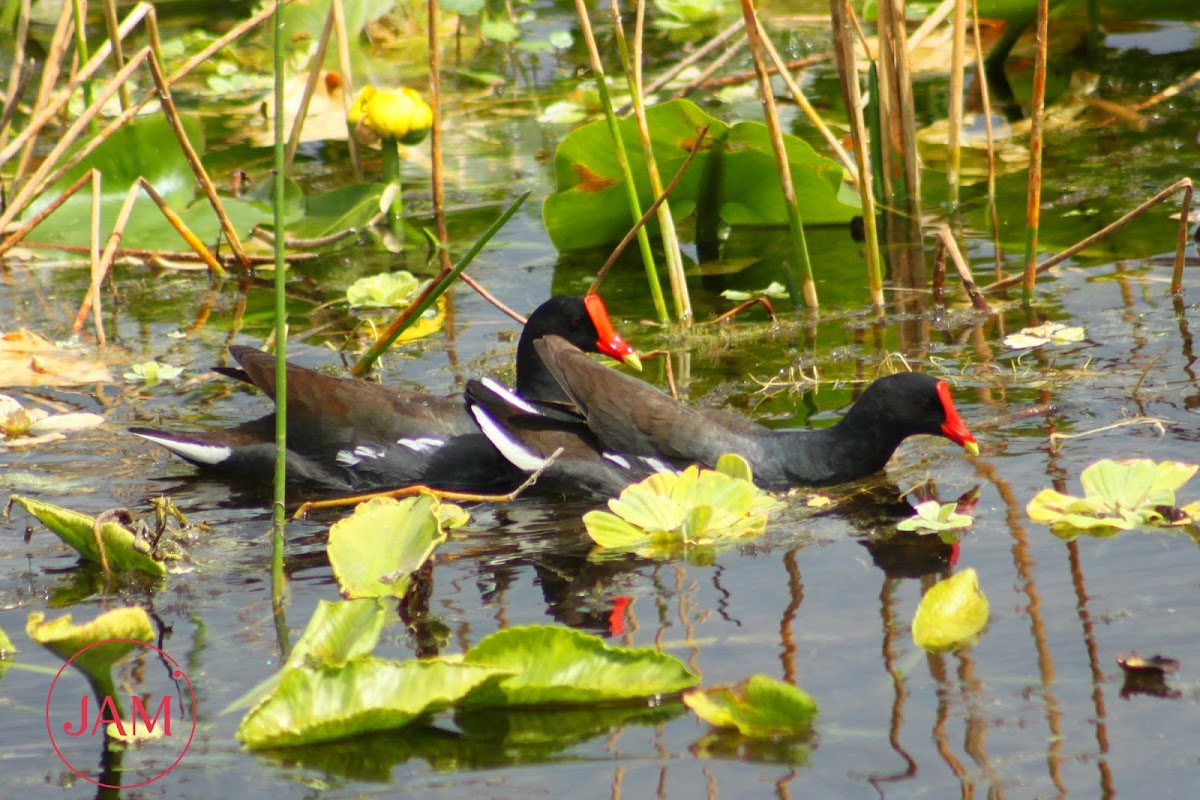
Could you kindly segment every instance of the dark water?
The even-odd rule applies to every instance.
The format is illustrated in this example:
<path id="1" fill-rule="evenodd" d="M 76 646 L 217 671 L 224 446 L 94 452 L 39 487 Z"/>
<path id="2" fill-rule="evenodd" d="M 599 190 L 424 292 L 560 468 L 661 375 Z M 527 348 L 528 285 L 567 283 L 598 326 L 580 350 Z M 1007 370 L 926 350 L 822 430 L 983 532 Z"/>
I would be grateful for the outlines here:
<path id="1" fill-rule="evenodd" d="M 1158 209 L 1144 222 L 1040 280 L 1037 315 L 1086 327 L 1086 341 L 1018 353 L 1000 341 L 1026 319 L 1014 304 L 980 325 L 960 306 L 945 319 L 893 319 L 876 329 L 859 312 L 865 297 L 858 249 L 840 230 L 809 233 L 828 318 L 811 334 L 793 320 L 770 326 L 754 322 L 689 338 L 662 335 L 638 322 L 652 315 L 637 264 L 625 261 L 605 292 L 617 323 L 639 347 L 670 346 L 693 401 L 741 408 L 775 425 L 828 424 L 850 403 L 852 389 L 831 381 L 871 375 L 895 353 L 952 382 L 960 412 L 980 441 L 982 456 L 970 459 L 945 440 L 912 440 L 894 458 L 888 476 L 902 490 L 932 478 L 943 501 L 978 487 L 981 496 L 954 570 L 973 566 L 991 603 L 991 623 L 977 646 L 954 655 L 929 656 L 912 644 L 908 629 L 922 590 L 950 572 L 946 547 L 894 534 L 895 508 L 860 498 L 814 514 L 799 495 L 761 539 L 720 554 L 713 564 L 587 561 L 578 508 L 532 500 L 472 509 L 472 523 L 443 548 L 428 578 L 428 604 L 387 627 L 379 653 L 406 659 L 431 647 L 456 653 L 502 626 L 555 622 L 607 635 L 614 598 L 633 599 L 615 642 L 660 647 L 688 662 L 710 687 L 761 672 L 805 688 L 822 707 L 811 740 L 779 744 L 711 738 L 709 728 L 671 703 L 635 719 L 582 712 L 533 725 L 517 716 L 475 721 L 434 718 L 435 729 L 375 734 L 358 741 L 264 755 L 242 753 L 232 735 L 243 712 L 219 712 L 279 667 L 279 650 L 270 605 L 268 515 L 261 497 L 192 476 L 189 468 L 121 430 L 132 424 L 228 424 L 261 413 L 266 401 L 245 391 L 224 392 L 206 368 L 221 359 L 239 294 L 231 286 L 212 293 L 200 276 L 120 268 L 121 307 L 107 306 L 113 373 L 153 357 L 186 367 L 182 381 L 142 390 L 119 381 L 93 390 L 13 391 L 20 399 L 103 412 L 108 424 L 42 449 L 0 452 L 0 487 L 92 514 L 121 505 L 144 511 L 150 498 L 166 491 L 191 518 L 213 526 L 190 545 L 196 565 L 156 586 L 133 579 L 111 586 L 37 524 L 27 544 L 23 511 L 0 525 L 0 624 L 20 650 L 15 662 L 55 672 L 62 663 L 24 636 L 26 617 L 36 610 L 86 621 L 112 606 L 141 604 L 163 630 L 161 645 L 187 672 L 196 690 L 199 722 L 191 749 L 169 777 L 125 794 L 136 797 L 587 796 L 914 797 L 1193 796 L 1200 665 L 1200 552 L 1186 534 L 1138 533 L 1065 543 L 1025 517 L 1025 503 L 1046 486 L 1078 492 L 1081 469 L 1101 457 L 1196 460 L 1198 281 L 1189 269 L 1179 306 L 1168 295 L 1169 266 L 1150 260 L 1175 246 L 1170 210 Z M 1045 242 L 1064 247 L 1197 167 L 1197 99 L 1185 95 L 1153 112 L 1145 133 L 1117 126 L 1061 132 L 1048 141 Z M 405 347 L 385 363 L 384 381 L 451 393 L 471 374 L 508 371 L 515 327 L 466 289 L 457 289 L 449 335 Z M 51 674 L 14 667 L 0 682 L 0 795 L 15 797 L 91 796 L 97 789 L 68 771 L 50 749 L 43 718 Z M 511 306 L 528 311 L 549 293 L 584 290 L 604 255 L 555 257 L 531 203 L 472 270 Z M 533 155 L 563 133 L 526 119 L 496 118 L 485 129 L 503 151 L 486 161 L 466 132 L 451 138 L 452 177 L 463 202 L 505 202 L 515 186 L 548 192 L 548 168 Z M 1170 25 L 1110 44 L 1101 84 L 1108 100 L 1133 102 L 1195 70 L 1197 29 Z M 63 336 L 88 280 L 83 268 L 9 264 L 0 298 L 5 330 L 26 326 L 52 337 Z M 330 516 L 288 525 L 289 626 L 293 641 L 320 600 L 338 598 L 323 549 Z M 293 332 L 334 320 L 339 312 L 307 313 L 389 259 L 348 249 L 312 267 L 294 282 Z M 1166 697 L 1123 693 L 1118 654 L 1168 655 L 1182 663 Z M 699 316 L 727 307 L 719 288 L 759 288 L 774 279 L 774 266 L 760 263 L 720 284 L 693 279 Z M 1001 180 L 1005 250 L 1016 263 L 1023 234 L 1023 174 Z M 757 384 L 795 367 L 827 379 L 815 394 Z M 263 342 L 268 293 L 255 287 L 239 342 Z M 338 363 L 316 335 L 293 342 L 294 360 L 313 366 Z M 96 778 L 100 746 L 69 744 L 63 754 Z M 972 265 L 982 280 L 992 262 L 986 234 L 971 241 Z M 150 775 L 167 765 L 152 746 L 126 759 Z M 207 303 L 212 316 L 181 340 L 166 335 L 189 325 Z M 478 233 L 481 212 L 463 215 L 462 241 Z M 65 695 L 78 697 L 84 682 L 68 670 L 62 679 Z M 971 225 L 983 218 L 974 188 L 966 192 Z M 1121 422 L 1113 430 L 1051 442 L 1050 434 L 1077 434 Z M 1181 492 L 1184 503 L 1200 496 L 1199 483 Z M 244 149 L 212 157 L 237 162 Z"/>

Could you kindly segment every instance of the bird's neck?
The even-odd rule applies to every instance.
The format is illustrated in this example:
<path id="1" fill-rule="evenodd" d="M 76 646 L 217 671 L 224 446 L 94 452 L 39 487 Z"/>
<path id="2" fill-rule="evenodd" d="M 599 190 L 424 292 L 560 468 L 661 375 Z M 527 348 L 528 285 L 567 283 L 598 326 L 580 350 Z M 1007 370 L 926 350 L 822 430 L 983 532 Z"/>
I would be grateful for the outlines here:
<path id="1" fill-rule="evenodd" d="M 517 391 L 521 396 L 531 400 L 553 403 L 569 403 L 569 397 L 550 373 L 534 345 L 534 341 L 542 335 L 541 331 L 527 323 L 518 344 L 516 360 Z"/>

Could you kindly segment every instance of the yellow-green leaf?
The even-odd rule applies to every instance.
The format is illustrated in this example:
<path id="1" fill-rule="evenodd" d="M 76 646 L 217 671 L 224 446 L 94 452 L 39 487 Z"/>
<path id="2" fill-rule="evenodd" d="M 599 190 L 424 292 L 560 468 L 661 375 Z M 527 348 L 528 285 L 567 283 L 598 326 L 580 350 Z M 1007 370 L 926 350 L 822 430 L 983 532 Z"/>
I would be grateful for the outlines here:
<path id="1" fill-rule="evenodd" d="M 375 498 L 359 505 L 351 516 L 336 523 L 331 527 L 327 550 L 333 572 L 344 596 L 350 598 L 392 596 L 401 597 L 407 592 L 412 573 L 421 567 L 446 536 L 438 511 L 440 500 L 429 493 L 397 501 L 391 498 Z"/>
<path id="2" fill-rule="evenodd" d="M 699 717 L 715 727 L 736 728 L 742 735 L 752 737 L 771 737 L 797 735 L 807 733 L 819 709 L 810 696 L 799 688 L 758 673 L 734 686 L 691 691 L 684 696 L 684 702 Z"/>
<path id="3" fill-rule="evenodd" d="M 70 663 L 86 675 L 99 697 L 116 696 L 111 674 L 112 664 L 133 650 L 137 645 L 132 641 L 108 641 L 117 640 L 155 641 L 156 632 L 146 612 L 141 607 L 124 607 L 105 612 L 88 624 L 74 625 L 70 613 L 48 623 L 42 612 L 32 612 L 27 619 L 26 634 L 33 640 L 65 661 L 80 654 Z"/>
<path id="4" fill-rule="evenodd" d="M 14 494 L 9 501 L 24 508 L 86 559 L 97 563 L 101 561 L 94 530 L 94 518 L 71 510 Z M 125 527 L 114 521 L 107 521 L 100 528 L 100 535 L 109 567 L 116 570 L 131 569 L 157 576 L 166 575 L 165 565 L 150 554 L 149 547 Z"/>
<path id="5" fill-rule="evenodd" d="M 912 635 L 917 645 L 931 652 L 941 652 L 955 650 L 972 643 L 987 623 L 989 615 L 988 600 L 979 587 L 977 574 L 974 569 L 967 569 L 932 586 L 920 602 L 912 624 Z"/>

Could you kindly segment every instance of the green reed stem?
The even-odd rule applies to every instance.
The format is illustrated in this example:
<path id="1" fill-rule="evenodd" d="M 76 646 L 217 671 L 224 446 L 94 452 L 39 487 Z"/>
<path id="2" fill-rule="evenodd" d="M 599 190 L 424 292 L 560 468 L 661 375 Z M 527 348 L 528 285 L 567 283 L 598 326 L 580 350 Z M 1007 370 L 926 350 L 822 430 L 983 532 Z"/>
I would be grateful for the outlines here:
<path id="1" fill-rule="evenodd" d="M 271 584 L 273 606 L 281 654 L 287 655 L 287 629 L 283 619 L 283 611 L 286 589 L 284 569 L 287 427 L 287 327 L 284 219 L 285 189 L 284 102 L 284 29 L 282 13 L 283 0 L 276 0 L 274 19 L 274 96 L 275 108 L 274 131 L 274 223 L 276 234 L 274 238 L 274 255 L 275 259 L 274 292 L 276 361 L 276 448 L 272 526 Z"/>
<path id="2" fill-rule="evenodd" d="M 515 200 L 472 246 L 454 267 L 448 270 L 444 269 L 434 278 L 413 304 L 403 311 L 400 315 L 358 361 L 352 369 L 351 374 L 360 377 L 366 374 L 375 362 L 395 341 L 410 326 L 445 292 L 459 275 L 474 259 L 482 249 L 519 209 L 532 192 L 526 191 Z"/>
<path id="3" fill-rule="evenodd" d="M 618 163 L 622 171 L 628 201 L 631 213 L 631 224 L 642 217 L 642 211 L 623 138 L 609 95 L 602 63 L 592 30 L 585 0 L 575 0 L 582 31 L 589 52 L 593 73 L 607 124 L 614 143 Z M 647 232 L 644 227 L 636 233 L 651 295 L 659 322 L 665 325 L 670 321 Z"/>
<path id="4" fill-rule="evenodd" d="M 90 60 L 89 52 L 86 37 L 86 16 L 83 9 L 81 0 L 72 0 L 73 14 L 75 18 L 75 36 L 79 62 L 85 64 Z M 82 85 L 85 109 L 93 104 L 93 89 L 92 82 L 90 76 Z M 95 133 L 96 129 L 94 121 L 89 124 L 89 131 Z"/>

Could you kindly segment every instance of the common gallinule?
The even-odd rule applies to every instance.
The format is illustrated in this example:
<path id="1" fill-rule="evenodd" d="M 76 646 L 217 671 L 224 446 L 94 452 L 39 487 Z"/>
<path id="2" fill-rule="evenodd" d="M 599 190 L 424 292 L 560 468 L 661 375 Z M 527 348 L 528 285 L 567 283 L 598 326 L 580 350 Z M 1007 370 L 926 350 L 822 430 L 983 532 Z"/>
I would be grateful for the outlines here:
<path id="1" fill-rule="evenodd" d="M 396 488 L 419 483 L 446 490 L 490 491 L 511 489 L 524 476 L 496 451 L 467 412 L 460 396 L 442 397 L 352 379 L 331 376 L 288 363 L 288 480 L 333 492 L 356 492 Z M 635 350 L 615 332 L 599 295 L 551 297 L 530 315 L 517 346 L 517 395 L 490 380 L 486 382 L 517 402 L 534 401 L 550 405 L 569 403 L 569 397 L 548 370 L 534 344 L 540 338 L 553 333 L 581 349 L 605 354 L 640 368 Z M 136 427 L 130 431 L 209 471 L 233 477 L 269 481 L 274 469 L 274 413 L 231 429 L 188 434 Z M 275 400 L 275 356 L 253 348 L 234 345 L 229 351 L 242 368 L 217 368 L 223 374 L 251 383 Z"/>
<path id="2" fill-rule="evenodd" d="M 550 371 L 575 404 L 579 418 L 557 428 L 576 437 L 575 444 L 547 468 L 542 477 L 563 485 L 573 482 L 585 492 L 611 495 L 611 488 L 642 479 L 647 471 L 696 463 L 713 467 L 722 453 L 739 453 L 750 463 L 757 484 L 771 488 L 834 485 L 867 476 L 882 469 L 901 441 L 914 434 L 941 435 L 977 454 L 978 446 L 954 407 L 947 382 L 919 373 L 902 373 L 880 378 L 867 388 L 839 423 L 822 430 L 775 431 L 730 412 L 688 407 L 646 383 L 597 365 L 565 339 L 548 335 L 533 344 Z M 487 396 L 475 399 L 469 386 L 469 402 L 480 427 L 512 464 L 528 472 L 542 466 L 558 443 L 546 444 L 540 432 L 554 423 L 530 419 L 539 409 L 500 408 Z"/>

